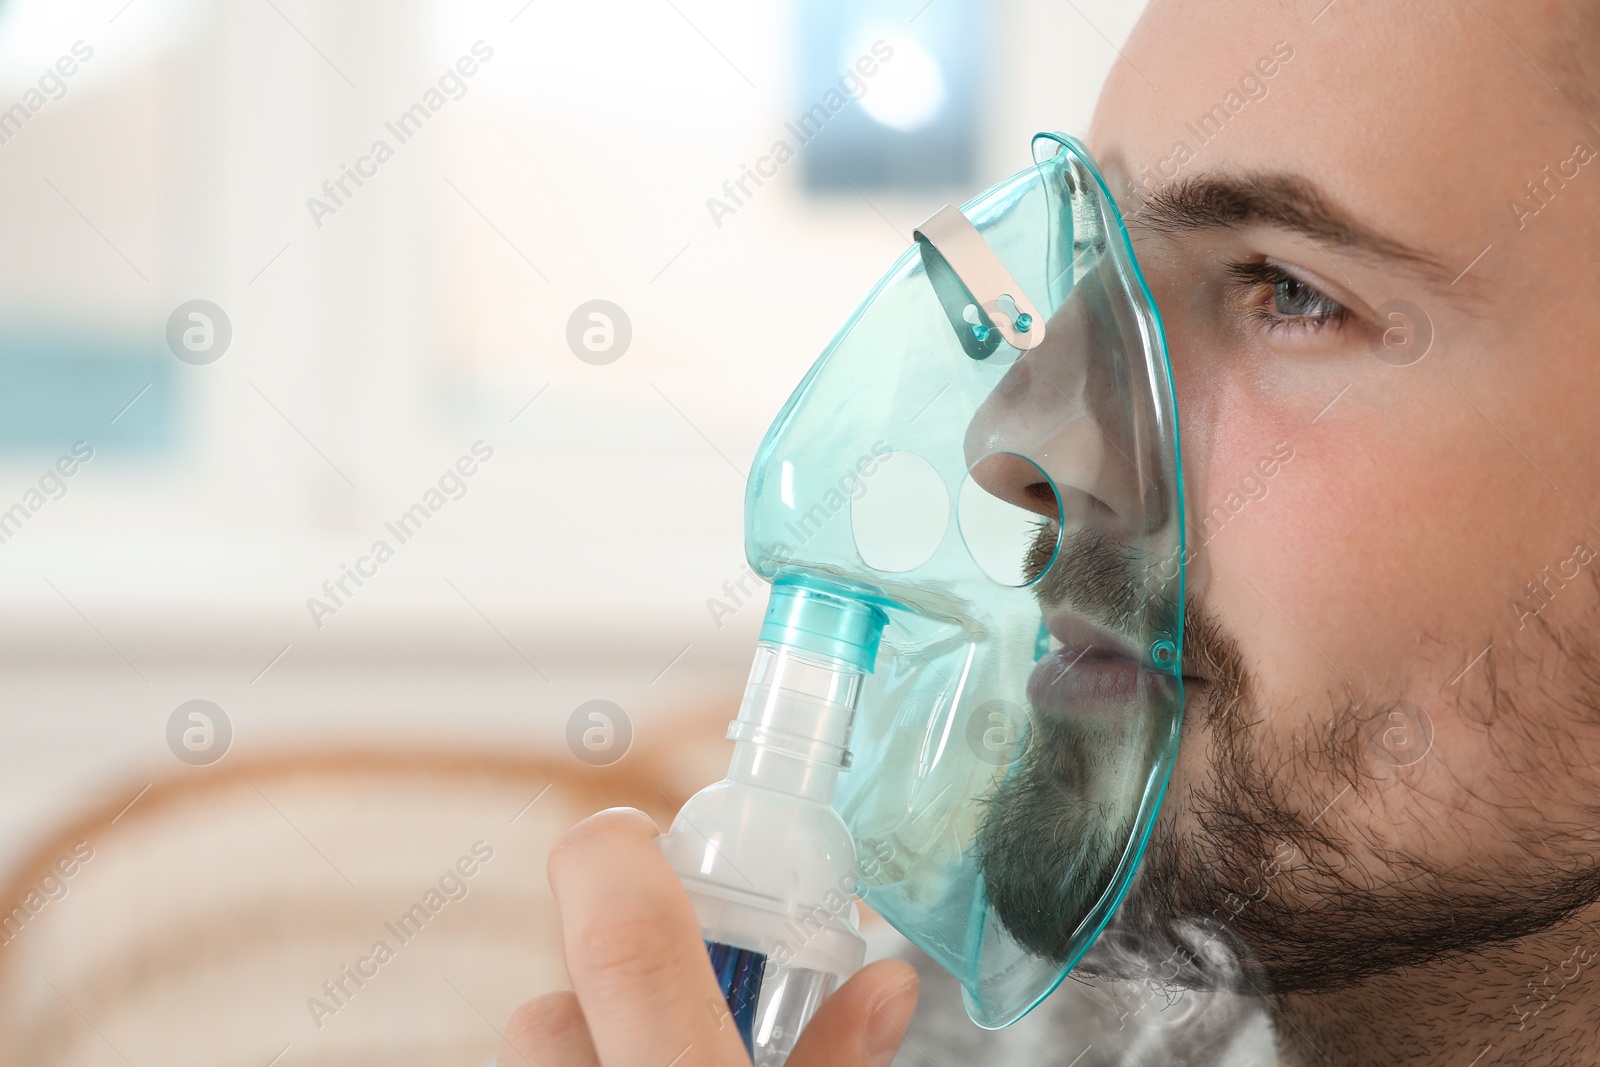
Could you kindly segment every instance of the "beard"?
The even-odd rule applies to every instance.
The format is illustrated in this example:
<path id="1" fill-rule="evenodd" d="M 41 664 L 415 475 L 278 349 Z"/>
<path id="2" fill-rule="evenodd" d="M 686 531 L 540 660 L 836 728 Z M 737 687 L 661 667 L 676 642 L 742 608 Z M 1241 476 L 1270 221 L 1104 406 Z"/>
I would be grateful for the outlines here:
<path id="1" fill-rule="evenodd" d="M 1173 784 L 1137 875 L 1107 930 L 1077 965 L 1083 972 L 1118 979 L 1155 974 L 1187 988 L 1316 993 L 1348 987 L 1372 976 L 1532 935 L 1561 923 L 1600 899 L 1600 875 L 1591 841 L 1556 859 L 1519 850 L 1516 864 L 1493 866 L 1493 855 L 1448 863 L 1427 854 L 1427 839 L 1396 845 L 1387 813 L 1421 796 L 1354 810 L 1365 813 L 1323 820 L 1346 791 L 1370 800 L 1374 787 L 1405 783 L 1407 766 L 1374 758 L 1373 738 L 1384 728 L 1383 713 L 1405 702 L 1335 700 L 1311 736 L 1276 745 L 1269 731 L 1273 712 L 1256 697 L 1241 649 L 1220 624 L 1190 602 L 1184 609 L 1184 674 L 1204 678 L 1184 733 L 1207 748 L 1204 768 Z M 1035 954 L 1065 962 L 1081 922 L 1108 889 L 1136 829 L 1137 797 L 1119 777 L 1148 768 L 1161 738 L 1150 733 L 1147 747 L 1108 761 L 1108 725 L 1034 713 L 1026 752 L 988 801 L 977 838 L 986 892 L 1007 933 Z M 1125 552 L 1090 535 L 1078 534 L 1039 582 L 1039 598 L 1136 633 L 1150 596 L 1129 573 Z M 1141 672 L 1152 680 L 1129 711 L 1130 719 L 1157 720 L 1167 694 L 1157 673 Z M 1056 531 L 1046 526 L 1029 554 L 1039 569 L 1049 562 Z"/>

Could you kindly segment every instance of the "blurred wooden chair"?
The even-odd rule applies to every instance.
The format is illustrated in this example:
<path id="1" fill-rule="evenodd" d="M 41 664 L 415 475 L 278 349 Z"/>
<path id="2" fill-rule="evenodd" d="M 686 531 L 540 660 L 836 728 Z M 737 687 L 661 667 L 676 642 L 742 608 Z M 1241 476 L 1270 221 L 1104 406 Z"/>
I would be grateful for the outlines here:
<path id="1" fill-rule="evenodd" d="M 475 1065 L 490 1061 L 509 1012 L 526 997 L 565 986 L 556 916 L 545 881 L 544 858 L 553 840 L 574 822 L 603 807 L 628 803 L 665 822 L 690 789 L 720 775 L 718 748 L 690 730 L 709 777 L 686 771 L 682 753 L 631 754 L 614 768 L 590 768 L 574 760 L 485 753 L 299 753 L 253 762 L 231 759 L 129 791 L 56 832 L 8 879 L 0 905 L 0 1065 L 7 1067 L 259 1067 Z"/>

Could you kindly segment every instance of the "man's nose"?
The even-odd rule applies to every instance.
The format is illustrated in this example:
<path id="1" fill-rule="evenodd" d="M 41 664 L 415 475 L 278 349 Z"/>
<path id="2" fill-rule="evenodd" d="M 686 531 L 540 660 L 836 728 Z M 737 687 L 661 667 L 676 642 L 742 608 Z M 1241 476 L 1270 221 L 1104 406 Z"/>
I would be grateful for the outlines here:
<path id="1" fill-rule="evenodd" d="M 1107 535 L 1128 537 L 1146 533 L 1163 520 L 1153 481 L 1138 465 L 1153 463 L 1155 442 L 1147 439 L 1153 415 L 1130 394 L 1130 387 L 1141 380 L 1141 367 L 1123 366 L 1119 359 L 1128 339 L 1116 335 L 1133 324 L 1113 318 L 1115 305 L 1090 285 L 1077 289 L 1047 325 L 1046 340 L 1014 363 L 977 411 L 964 436 L 965 458 L 971 475 L 982 489 L 1002 500 L 1068 526 L 1088 525 Z"/>

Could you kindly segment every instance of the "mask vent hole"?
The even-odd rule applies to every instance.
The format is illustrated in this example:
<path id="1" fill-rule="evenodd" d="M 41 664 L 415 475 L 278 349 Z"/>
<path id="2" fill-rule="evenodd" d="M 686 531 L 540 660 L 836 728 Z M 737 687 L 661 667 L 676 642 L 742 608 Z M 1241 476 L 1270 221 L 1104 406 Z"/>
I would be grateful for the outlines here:
<path id="1" fill-rule="evenodd" d="M 851 526 L 857 552 L 868 567 L 888 574 L 911 571 L 930 561 L 944 539 L 950 520 L 950 496 L 943 479 L 927 460 L 910 452 L 891 452 L 879 459 L 874 468 L 864 468 L 857 474 L 851 498 Z"/>
<path id="2" fill-rule="evenodd" d="M 1024 586 L 1036 581 L 1054 560 L 1058 548 L 1061 526 L 1059 498 L 1049 477 L 1029 459 L 1010 453 L 996 453 L 979 460 L 964 479 L 957 500 L 958 526 L 970 556 L 987 576 L 1005 586 Z"/>

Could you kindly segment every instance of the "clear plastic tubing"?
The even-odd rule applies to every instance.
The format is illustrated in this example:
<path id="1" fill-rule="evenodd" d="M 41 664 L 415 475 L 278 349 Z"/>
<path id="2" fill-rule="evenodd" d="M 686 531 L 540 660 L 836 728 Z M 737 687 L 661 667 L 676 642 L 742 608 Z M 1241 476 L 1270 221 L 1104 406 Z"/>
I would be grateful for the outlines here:
<path id="1" fill-rule="evenodd" d="M 879 608 L 811 575 L 787 574 L 775 581 L 739 714 L 727 732 L 735 747 L 727 777 L 690 798 L 659 843 L 690 894 L 727 1007 L 708 1005 L 738 1029 L 756 1067 L 774 1067 L 785 1062 L 802 1028 L 836 985 L 862 965 L 866 945 L 857 929 L 856 858 L 849 831 L 830 805 L 838 774 L 849 768 L 849 733 L 862 678 L 872 670 L 886 616 Z"/>

